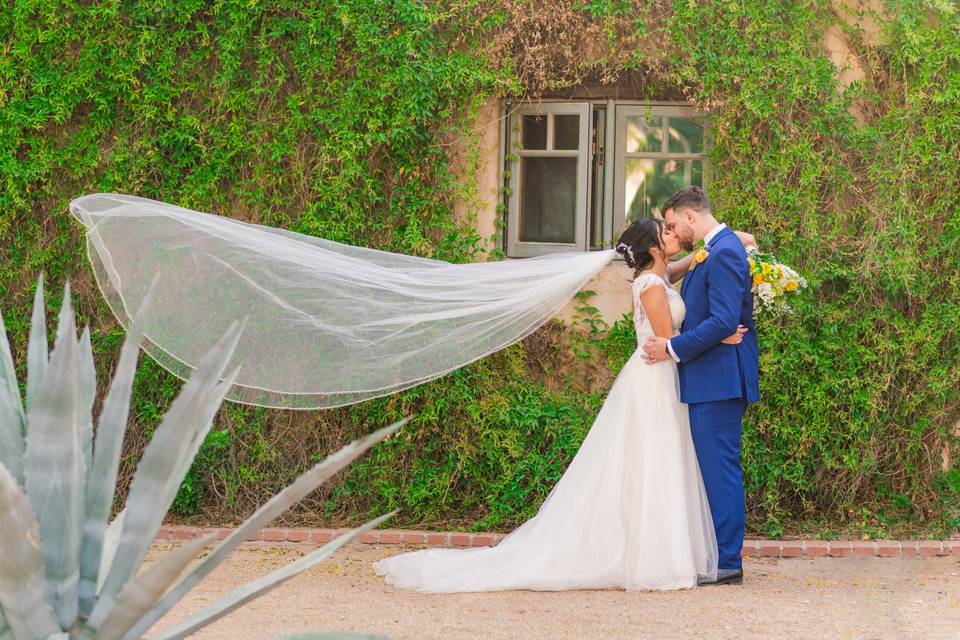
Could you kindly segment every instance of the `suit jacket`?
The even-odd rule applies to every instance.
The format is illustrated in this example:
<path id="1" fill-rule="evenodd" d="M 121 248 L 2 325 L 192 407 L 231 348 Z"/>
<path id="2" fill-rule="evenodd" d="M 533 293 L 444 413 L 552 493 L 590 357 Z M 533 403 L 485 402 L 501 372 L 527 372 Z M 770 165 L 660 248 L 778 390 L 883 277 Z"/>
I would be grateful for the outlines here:
<path id="1" fill-rule="evenodd" d="M 679 369 L 681 401 L 688 404 L 737 399 L 750 403 L 759 401 L 758 347 L 756 330 L 753 319 L 753 305 L 752 284 L 746 252 L 740 240 L 727 228 L 720 231 L 705 248 L 708 252 L 708 258 L 686 274 L 683 280 L 681 293 L 686 306 L 686 315 L 679 335 L 670 340 L 671 347 L 680 360 Z M 727 345 L 720 341 L 734 333 L 740 323 L 750 329 L 739 345 Z"/>

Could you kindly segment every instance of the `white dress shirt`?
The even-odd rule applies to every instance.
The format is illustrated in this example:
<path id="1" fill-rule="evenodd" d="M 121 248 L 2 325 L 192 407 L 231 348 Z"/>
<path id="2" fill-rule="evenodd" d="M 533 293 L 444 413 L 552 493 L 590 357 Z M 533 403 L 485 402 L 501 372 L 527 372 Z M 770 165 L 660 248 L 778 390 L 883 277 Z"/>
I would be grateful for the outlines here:
<path id="1" fill-rule="evenodd" d="M 724 223 L 720 223 L 704 236 L 704 246 L 708 246 L 716 236 L 719 233 L 727 227 Z M 670 340 L 668 340 L 666 345 L 667 351 L 672 358 L 678 363 L 681 361 L 675 353 L 672 347 Z"/>

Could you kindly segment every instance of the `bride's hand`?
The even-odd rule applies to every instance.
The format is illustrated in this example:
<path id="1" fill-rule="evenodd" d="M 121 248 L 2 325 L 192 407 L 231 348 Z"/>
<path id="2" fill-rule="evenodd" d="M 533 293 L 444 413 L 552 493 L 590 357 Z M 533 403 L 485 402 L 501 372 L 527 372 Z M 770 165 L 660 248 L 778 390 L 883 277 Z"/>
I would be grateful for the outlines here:
<path id="1" fill-rule="evenodd" d="M 721 341 L 724 344 L 732 345 L 736 345 L 741 343 L 743 339 L 743 335 L 749 331 L 749 329 L 742 325 L 740 325 L 735 333 Z"/>
<path id="2" fill-rule="evenodd" d="M 755 236 L 747 232 L 741 231 L 735 231 L 735 234 L 744 246 L 744 247 L 749 249 L 750 247 L 759 248 Z"/>

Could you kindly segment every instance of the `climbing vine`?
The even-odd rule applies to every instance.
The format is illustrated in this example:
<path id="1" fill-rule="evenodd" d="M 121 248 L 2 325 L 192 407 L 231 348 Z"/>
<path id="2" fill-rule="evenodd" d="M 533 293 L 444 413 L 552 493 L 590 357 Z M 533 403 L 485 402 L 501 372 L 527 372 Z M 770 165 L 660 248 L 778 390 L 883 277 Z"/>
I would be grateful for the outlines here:
<path id="1" fill-rule="evenodd" d="M 960 21 L 953 3 L 919 0 L 854 11 L 823 1 L 461 0 L 351 0 L 315 7 L 296 2 L 117 1 L 96 3 L 37 0 L 8 3 L 0 12 L 0 282 L 5 321 L 22 356 L 34 279 L 41 270 L 54 291 L 70 278 L 102 364 L 116 354 L 122 335 L 92 283 L 80 230 L 65 209 L 71 197 L 95 191 L 121 191 L 355 244 L 463 262 L 496 248 L 456 208 L 475 201 L 469 171 L 472 119 L 484 100 L 507 96 L 531 98 L 586 82 L 640 84 L 649 95 L 681 95 L 712 114 L 712 196 L 724 220 L 756 232 L 762 243 L 809 276 L 812 287 L 791 318 L 761 327 L 763 401 L 748 413 L 744 451 L 750 528 L 763 534 L 951 532 L 960 524 L 960 474 L 955 465 L 960 398 Z M 416 416 L 411 426 L 360 461 L 333 488 L 306 501 L 293 519 L 339 525 L 399 506 L 397 525 L 507 529 L 531 515 L 576 451 L 615 374 L 633 348 L 632 329 L 624 321 L 583 333 L 552 324 L 515 346 L 422 388 L 341 410 L 298 414 L 226 405 L 177 499 L 177 517 L 227 522 L 240 518 L 319 456 L 375 425 L 407 414 Z M 126 459 L 131 465 L 180 384 L 149 361 L 141 363 Z M 843 83 L 826 44 L 829 36 L 845 43 L 858 73 Z"/>

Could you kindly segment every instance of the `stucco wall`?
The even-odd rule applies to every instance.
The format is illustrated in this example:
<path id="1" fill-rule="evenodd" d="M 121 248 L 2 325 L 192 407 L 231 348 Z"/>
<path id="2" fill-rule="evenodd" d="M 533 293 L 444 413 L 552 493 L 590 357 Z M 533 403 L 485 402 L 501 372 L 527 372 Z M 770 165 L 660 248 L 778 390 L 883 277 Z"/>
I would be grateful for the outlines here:
<path id="1" fill-rule="evenodd" d="M 461 190 L 463 195 L 454 204 L 455 215 L 462 221 L 470 221 L 487 244 L 487 253 L 494 248 L 499 240 L 496 226 L 497 206 L 501 199 L 500 180 L 503 154 L 500 148 L 501 114 L 501 100 L 497 98 L 488 98 L 477 111 L 473 124 L 454 141 L 452 155 L 454 168 L 465 188 Z"/>
<path id="2" fill-rule="evenodd" d="M 590 298 L 589 304 L 598 309 L 600 317 L 609 324 L 621 318 L 623 314 L 631 312 L 631 303 L 630 282 L 633 276 L 633 271 L 620 261 L 616 261 L 601 271 L 584 289 L 595 291 L 596 295 Z M 561 311 L 558 317 L 566 321 L 571 321 L 576 313 L 576 308 L 579 304 L 575 299 Z"/>

